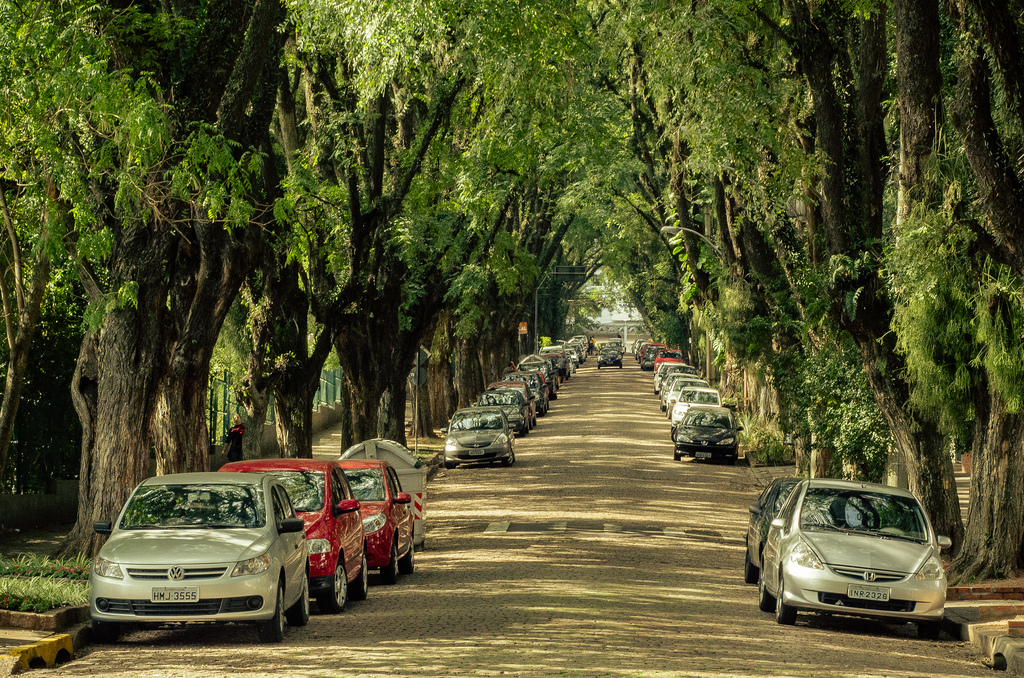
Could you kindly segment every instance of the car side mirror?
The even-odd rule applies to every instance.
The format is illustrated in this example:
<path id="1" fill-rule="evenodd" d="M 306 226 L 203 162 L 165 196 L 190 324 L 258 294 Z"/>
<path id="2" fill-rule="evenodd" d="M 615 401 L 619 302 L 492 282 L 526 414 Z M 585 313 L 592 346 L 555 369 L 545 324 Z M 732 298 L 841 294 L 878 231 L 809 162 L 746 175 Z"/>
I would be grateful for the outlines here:
<path id="1" fill-rule="evenodd" d="M 395 503 L 400 504 L 407 504 L 411 503 L 412 499 L 410 494 L 406 492 L 399 492 L 396 496 Z"/>
<path id="2" fill-rule="evenodd" d="M 442 434 L 447 435 L 447 434 L 449 430 L 446 426 L 446 428 L 443 428 L 439 429 Z"/>
<path id="3" fill-rule="evenodd" d="M 334 513 L 335 517 L 348 513 L 359 510 L 361 506 L 359 500 L 353 499 L 343 499 L 336 504 L 334 508 Z"/>
<path id="4" fill-rule="evenodd" d="M 937 537 L 937 543 L 940 548 L 948 548 L 952 546 L 952 540 L 947 536 L 941 535 Z"/>
<path id="5" fill-rule="evenodd" d="M 736 432 L 745 430 L 743 429 L 745 428 L 741 425 L 740 425 L 736 427 Z"/>
<path id="6" fill-rule="evenodd" d="M 94 533 L 101 535 L 110 535 L 112 532 L 112 523 L 109 521 L 102 522 L 95 522 L 93 525 L 93 529 Z"/>
<path id="7" fill-rule="evenodd" d="M 780 529 L 780 530 L 785 528 L 785 521 L 781 518 L 777 518 L 771 521 L 771 527 Z"/>
<path id="8" fill-rule="evenodd" d="M 299 518 L 285 518 L 282 522 L 278 531 L 282 534 L 287 533 L 303 532 L 304 528 L 304 522 Z"/>
<path id="9" fill-rule="evenodd" d="M 749 514 L 750 512 L 752 515 L 759 516 L 761 513 L 761 506 L 758 504 L 753 504 L 748 507 Z"/>

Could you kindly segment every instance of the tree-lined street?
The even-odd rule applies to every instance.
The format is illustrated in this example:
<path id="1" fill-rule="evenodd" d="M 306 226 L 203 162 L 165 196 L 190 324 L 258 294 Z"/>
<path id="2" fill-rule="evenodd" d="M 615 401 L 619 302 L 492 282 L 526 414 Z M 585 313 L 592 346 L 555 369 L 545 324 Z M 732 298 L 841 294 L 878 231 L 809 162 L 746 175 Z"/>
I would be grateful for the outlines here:
<path id="1" fill-rule="evenodd" d="M 516 463 L 510 468 L 465 466 L 439 473 L 427 486 L 425 551 L 417 554 L 417 571 L 394 586 L 372 585 L 368 598 L 336 616 L 315 614 L 306 628 L 288 628 L 283 646 L 255 645 L 252 627 L 186 625 L 177 629 L 140 631 L 127 635 L 118 646 L 92 648 L 85 657 L 40 675 L 166 676 L 308 675 L 357 677 L 471 675 L 574 676 L 867 676 L 989 676 L 970 648 L 945 636 L 939 642 L 919 640 L 912 625 L 896 626 L 846 619 L 819 619 L 802 614 L 795 627 L 783 627 L 757 609 L 756 588 L 742 583 L 742 553 L 748 506 L 759 492 L 748 467 L 673 461 L 668 426 L 650 389 L 650 373 L 640 372 L 628 358 L 624 369 L 597 370 L 591 360 L 564 385 L 549 414 L 528 437 L 517 440 Z"/>

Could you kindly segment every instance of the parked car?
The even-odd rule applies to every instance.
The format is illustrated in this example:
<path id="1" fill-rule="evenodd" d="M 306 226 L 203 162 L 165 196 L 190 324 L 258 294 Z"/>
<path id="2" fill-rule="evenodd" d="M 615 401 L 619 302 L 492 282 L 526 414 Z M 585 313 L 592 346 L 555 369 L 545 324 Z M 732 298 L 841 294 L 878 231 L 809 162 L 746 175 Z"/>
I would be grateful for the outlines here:
<path id="1" fill-rule="evenodd" d="M 567 362 L 567 358 L 563 349 L 559 346 L 547 346 L 541 348 L 539 353 L 542 357 L 546 357 L 553 360 L 559 375 L 563 380 L 569 377 L 569 372 Z"/>
<path id="2" fill-rule="evenodd" d="M 505 466 L 511 466 L 515 461 L 514 446 L 514 433 L 511 429 L 502 409 L 498 407 L 472 407 L 457 410 L 453 415 L 448 426 L 440 431 L 447 436 L 445 446 L 445 468 L 453 469 L 462 463 L 487 462 L 500 462 Z"/>
<path id="3" fill-rule="evenodd" d="M 718 406 L 722 404 L 719 392 L 715 389 L 708 387 L 684 387 L 679 393 L 671 410 L 668 414 L 671 421 L 671 431 L 673 435 L 678 423 L 693 405 L 707 405 Z"/>
<path id="4" fill-rule="evenodd" d="M 361 506 L 360 511 L 366 536 L 368 567 L 379 571 L 381 581 L 386 584 L 396 584 L 398 574 L 412 574 L 414 570 L 414 515 L 411 509 L 412 495 L 403 491 L 396 471 L 386 460 L 374 459 L 346 459 L 338 462 Z"/>
<path id="5" fill-rule="evenodd" d="M 697 405 L 690 408 L 677 427 L 674 437 L 675 445 L 674 458 L 677 462 L 683 456 L 689 456 L 698 459 L 722 459 L 734 465 L 738 457 L 738 433 L 744 429 L 738 425 L 732 411 L 728 408 L 703 405 Z"/>
<path id="6" fill-rule="evenodd" d="M 549 400 L 556 400 L 559 383 L 557 370 L 551 361 L 536 354 L 532 354 L 521 358 L 517 366 L 518 370 L 523 371 L 541 370 L 544 374 L 547 382 Z"/>
<path id="7" fill-rule="evenodd" d="M 936 535 L 918 499 L 909 491 L 880 484 L 824 479 L 801 480 L 778 515 L 771 523 L 765 546 L 759 580 L 759 609 L 774 612 L 778 623 L 792 625 L 801 611 L 859 616 L 886 620 L 916 622 L 920 637 L 937 638 L 941 629 L 947 583 L 939 550 L 952 544 L 948 537 Z"/>
<path id="8" fill-rule="evenodd" d="M 744 563 L 744 579 L 746 584 L 757 584 L 762 561 L 762 555 L 770 524 L 778 514 L 788 498 L 793 488 L 800 482 L 801 478 L 785 476 L 774 479 L 760 494 L 756 502 L 748 507 L 750 515 L 747 533 Z"/>
<path id="9" fill-rule="evenodd" d="M 478 397 L 476 406 L 499 406 L 504 410 L 510 425 L 518 435 L 525 436 L 532 426 L 529 404 L 520 393 L 512 392 L 511 389 L 496 388 L 487 390 Z M 512 384 L 525 382 L 502 382 Z"/>
<path id="10" fill-rule="evenodd" d="M 639 361 L 642 370 L 647 371 L 653 370 L 656 357 L 659 350 L 667 348 L 667 346 L 663 344 L 655 344 L 651 343 L 646 345 L 643 350 L 643 353 Z"/>
<path id="11" fill-rule="evenodd" d="M 316 598 L 320 610 L 332 613 L 341 613 L 349 600 L 364 600 L 367 595 L 367 570 L 366 541 L 360 514 L 360 505 L 337 462 L 325 460 L 299 459 L 274 459 L 233 462 L 222 465 L 220 472 L 266 473 L 278 480 L 285 488 L 299 517 L 303 520 L 309 560 L 310 593 Z"/>
<path id="12" fill-rule="evenodd" d="M 210 472 L 166 475 L 150 478 L 138 484 L 115 521 L 94 523 L 95 533 L 110 536 L 93 561 L 90 577 L 90 608 L 93 641 L 116 642 L 125 623 L 204 621 L 255 622 L 260 642 L 282 642 L 286 620 L 295 627 L 307 624 L 309 616 L 309 585 L 304 521 L 297 517 L 284 486 L 270 475 Z"/>
<path id="13" fill-rule="evenodd" d="M 537 402 L 530 390 L 528 382 L 521 380 L 507 380 L 490 383 L 484 391 L 512 392 L 522 398 L 527 407 L 527 416 L 531 427 L 535 426 L 537 421 Z M 514 428 L 514 424 L 510 421 L 510 426 Z"/>
<path id="14" fill-rule="evenodd" d="M 705 387 L 710 386 L 706 380 L 680 373 L 671 376 L 662 389 L 661 396 L 661 410 L 666 413 L 670 412 L 678 398 L 679 394 L 684 388 Z"/>
<path id="15" fill-rule="evenodd" d="M 531 396 L 535 399 L 536 411 L 536 416 L 544 416 L 547 412 L 549 408 L 549 398 L 547 381 L 543 372 L 539 370 L 509 372 L 501 377 L 501 381 L 524 381 L 529 385 Z"/>
<path id="16" fill-rule="evenodd" d="M 664 361 L 683 361 L 684 357 L 682 353 L 677 349 L 661 349 L 656 354 L 652 369 L 656 372 Z"/>
<path id="17" fill-rule="evenodd" d="M 692 376 L 696 376 L 688 370 L 693 369 L 679 361 L 675 362 L 665 362 L 655 371 L 654 382 L 654 394 L 659 396 L 663 384 L 672 374 L 686 374 Z"/>
<path id="18" fill-rule="evenodd" d="M 616 366 L 620 368 L 622 367 L 622 355 L 619 350 L 619 349 L 613 346 L 614 347 L 606 347 L 602 348 L 598 356 L 597 366 L 599 370 L 603 366 Z"/>

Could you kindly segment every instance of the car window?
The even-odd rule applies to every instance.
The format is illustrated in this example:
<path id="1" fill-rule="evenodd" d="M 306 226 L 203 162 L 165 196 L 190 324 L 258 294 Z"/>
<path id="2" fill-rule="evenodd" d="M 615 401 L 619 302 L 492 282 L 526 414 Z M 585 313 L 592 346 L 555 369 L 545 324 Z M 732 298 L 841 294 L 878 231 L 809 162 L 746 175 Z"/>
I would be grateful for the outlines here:
<path id="1" fill-rule="evenodd" d="M 485 430 L 499 430 L 504 427 L 501 415 L 495 412 L 488 412 L 484 413 L 479 413 L 460 415 L 457 413 L 453 418 L 449 430 L 454 431 Z"/>
<path id="2" fill-rule="evenodd" d="M 875 532 L 922 541 L 928 539 L 922 510 L 916 500 L 887 493 L 824 487 L 809 488 L 803 500 L 800 515 L 800 525 L 802 529 L 834 529 Z"/>
<path id="3" fill-rule="evenodd" d="M 723 429 L 727 429 L 732 428 L 731 416 L 726 413 L 714 412 L 702 410 L 690 410 L 687 414 L 683 422 L 683 426 Z"/>
<path id="4" fill-rule="evenodd" d="M 120 529 L 222 528 L 244 528 L 263 527 L 266 523 L 266 511 L 261 490 L 253 485 L 203 483 L 205 484 L 181 484 L 153 485 L 142 487 L 131 497 L 120 523 Z"/>
<path id="5" fill-rule="evenodd" d="M 379 468 L 347 468 L 343 470 L 346 477 L 356 499 L 363 501 L 386 501 L 384 476 Z"/>
<path id="6" fill-rule="evenodd" d="M 269 470 L 265 472 L 279 481 L 284 486 L 289 498 L 297 511 L 308 512 L 321 510 L 325 504 L 325 475 L 323 471 L 281 470 Z"/>
<path id="7" fill-rule="evenodd" d="M 330 477 L 331 481 L 331 487 L 332 501 L 336 504 L 343 500 L 353 498 L 351 489 L 340 470 L 336 468 L 332 468 Z"/>
<path id="8" fill-rule="evenodd" d="M 775 495 L 774 504 L 774 511 L 779 511 L 792 492 L 796 485 L 796 482 L 790 482 L 788 483 L 783 483 L 779 484 L 778 489 Z"/>
<path id="9" fill-rule="evenodd" d="M 275 486 L 272 490 L 272 501 L 275 524 L 279 532 L 282 528 L 283 520 L 289 517 L 289 512 L 285 501 L 280 495 L 277 488 Z"/>
<path id="10" fill-rule="evenodd" d="M 387 469 L 387 477 L 390 490 L 393 497 L 403 490 L 401 490 L 401 485 L 396 472 L 393 468 L 389 467 Z"/>

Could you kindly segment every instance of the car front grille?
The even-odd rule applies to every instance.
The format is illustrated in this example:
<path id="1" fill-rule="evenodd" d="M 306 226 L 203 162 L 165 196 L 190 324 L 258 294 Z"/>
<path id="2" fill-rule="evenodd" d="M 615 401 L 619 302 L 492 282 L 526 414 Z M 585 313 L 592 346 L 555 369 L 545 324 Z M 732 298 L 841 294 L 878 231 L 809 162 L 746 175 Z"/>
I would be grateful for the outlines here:
<path id="1" fill-rule="evenodd" d="M 173 581 L 184 581 L 206 579 L 215 579 L 223 576 L 227 569 L 225 566 L 209 566 L 205 567 L 183 567 L 183 576 Z M 166 567 L 155 568 L 127 567 L 127 573 L 132 579 L 154 581 L 165 581 L 170 580 L 168 572 L 170 568 Z"/>
<path id="2" fill-rule="evenodd" d="M 214 615 L 220 613 L 233 613 L 246 612 L 261 608 L 263 604 L 261 598 L 259 605 L 252 607 L 248 606 L 249 597 L 234 597 L 206 599 L 197 602 L 179 603 L 155 603 L 142 599 L 127 600 L 123 599 L 108 599 L 109 606 L 107 611 L 112 614 L 133 615 L 142 617 L 153 616 L 197 616 Z"/>
<path id="3" fill-rule="evenodd" d="M 909 613 L 915 610 L 916 602 L 892 599 L 885 601 L 855 599 L 843 594 L 819 592 L 818 599 L 820 603 L 840 607 L 858 609 Z"/>
<path id="4" fill-rule="evenodd" d="M 837 574 L 842 576 L 860 581 L 866 581 L 874 583 L 879 582 L 891 582 L 901 580 L 908 576 L 907 573 L 903 573 L 894 571 L 882 571 L 864 568 L 849 566 L 834 566 L 830 565 L 831 570 Z M 864 577 L 866 573 L 872 573 L 868 577 Z"/>

